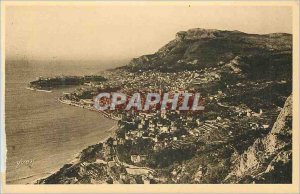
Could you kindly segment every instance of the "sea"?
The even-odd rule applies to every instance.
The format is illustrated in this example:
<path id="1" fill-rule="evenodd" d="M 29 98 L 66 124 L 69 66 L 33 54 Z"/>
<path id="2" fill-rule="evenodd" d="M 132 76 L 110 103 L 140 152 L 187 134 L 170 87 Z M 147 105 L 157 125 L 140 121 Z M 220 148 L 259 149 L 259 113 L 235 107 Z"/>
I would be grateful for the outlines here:
<path id="1" fill-rule="evenodd" d="M 76 75 L 90 75 L 95 74 L 112 67 L 121 65 L 118 62 L 113 64 L 82 61 L 80 62 L 65 62 L 23 61 L 7 61 L 5 68 L 5 127 L 7 151 L 6 156 L 6 180 L 7 184 L 32 184 L 38 179 L 46 177 L 55 172 L 65 164 L 72 162 L 81 151 L 88 146 L 98 143 L 102 140 L 110 136 L 117 123 L 105 117 L 98 113 L 84 109 L 63 104 L 58 102 L 57 98 L 65 92 L 70 92 L 76 88 L 63 88 L 54 90 L 50 93 L 33 91 L 26 89 L 27 84 L 39 76 Z"/>

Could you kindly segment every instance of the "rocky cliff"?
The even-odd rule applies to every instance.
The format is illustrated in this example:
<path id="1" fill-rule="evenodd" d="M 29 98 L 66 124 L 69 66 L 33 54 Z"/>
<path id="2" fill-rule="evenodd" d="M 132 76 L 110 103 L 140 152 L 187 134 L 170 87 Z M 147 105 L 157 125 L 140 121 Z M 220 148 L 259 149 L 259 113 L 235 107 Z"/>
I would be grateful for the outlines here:
<path id="1" fill-rule="evenodd" d="M 292 95 L 286 101 L 284 106 L 279 115 L 270 133 L 266 137 L 256 140 L 253 145 L 248 148 L 244 153 L 240 155 L 234 154 L 232 158 L 233 165 L 230 173 L 226 178 L 224 182 L 231 183 L 291 183 L 292 179 L 292 107 Z"/>

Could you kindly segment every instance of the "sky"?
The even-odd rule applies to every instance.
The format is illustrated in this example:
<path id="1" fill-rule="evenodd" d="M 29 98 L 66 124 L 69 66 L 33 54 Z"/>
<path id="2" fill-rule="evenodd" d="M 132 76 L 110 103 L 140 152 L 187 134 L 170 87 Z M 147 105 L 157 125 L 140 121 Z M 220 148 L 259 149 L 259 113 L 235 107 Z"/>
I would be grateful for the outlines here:
<path id="1" fill-rule="evenodd" d="M 249 33 L 264 34 L 278 32 L 292 33 L 292 8 L 280 6 L 275 7 L 267 6 L 256 7 L 234 6 L 203 6 L 197 5 L 193 6 L 183 5 L 169 6 L 171 5 L 156 6 L 152 5 L 147 7 L 140 5 L 115 5 L 103 4 L 94 6 L 77 6 L 73 5 L 67 6 L 12 6 L 6 7 L 5 14 L 6 21 L 5 28 L 5 35 L 6 57 L 10 59 L 17 59 L 26 57 L 27 59 L 58 60 L 121 60 L 153 53 L 170 41 L 175 38 L 176 32 L 193 28 L 202 28 L 226 30 L 237 30 Z"/>

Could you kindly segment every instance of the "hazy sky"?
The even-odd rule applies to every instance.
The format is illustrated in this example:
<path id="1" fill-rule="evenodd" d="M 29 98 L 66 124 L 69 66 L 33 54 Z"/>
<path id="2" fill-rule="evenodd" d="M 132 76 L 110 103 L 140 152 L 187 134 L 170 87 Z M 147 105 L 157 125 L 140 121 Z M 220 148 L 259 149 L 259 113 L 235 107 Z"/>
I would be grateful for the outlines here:
<path id="1" fill-rule="evenodd" d="M 120 6 L 100 5 L 98 6 L 45 6 L 7 7 L 6 12 L 6 56 L 10 58 L 21 58 L 26 57 L 30 59 L 91 59 L 95 60 L 100 59 L 104 60 L 129 58 L 152 53 L 174 38 L 176 32 L 193 28 L 208 28 L 226 30 L 238 30 L 249 33 L 260 33 L 285 32 L 292 33 L 292 10 L 288 7 L 245 7 L 237 6 L 233 7 L 223 6 L 190 6 L 186 5 L 168 6 L 146 6 L 148 7 L 134 5 L 130 6 Z"/>

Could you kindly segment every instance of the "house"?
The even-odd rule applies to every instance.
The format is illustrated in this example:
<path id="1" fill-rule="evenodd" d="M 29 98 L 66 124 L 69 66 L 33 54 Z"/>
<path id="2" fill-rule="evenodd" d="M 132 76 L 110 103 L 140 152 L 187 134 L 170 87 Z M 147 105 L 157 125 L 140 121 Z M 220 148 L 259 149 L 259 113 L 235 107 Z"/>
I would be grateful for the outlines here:
<path id="1" fill-rule="evenodd" d="M 136 135 L 138 137 L 142 137 L 143 133 L 143 131 L 138 131 Z"/>
<path id="2" fill-rule="evenodd" d="M 118 145 L 118 141 L 116 140 L 113 141 L 113 146 L 117 146 Z"/>
<path id="3" fill-rule="evenodd" d="M 153 124 L 152 122 L 152 120 L 150 124 L 149 122 L 149 127 L 154 128 L 155 126 L 154 122 Z"/>
<path id="4" fill-rule="evenodd" d="M 104 151 L 104 159 L 110 161 L 108 160 L 112 160 L 113 149 L 109 146 L 107 146 Z"/>
<path id="5" fill-rule="evenodd" d="M 139 155 L 131 155 L 131 161 L 134 163 L 139 163 L 140 162 L 140 158 Z"/>
<path id="6" fill-rule="evenodd" d="M 191 135 L 198 137 L 200 136 L 200 131 L 197 129 L 192 129 L 194 130 L 190 130 L 189 133 Z"/>
<path id="7" fill-rule="evenodd" d="M 125 135 L 125 139 L 128 140 L 132 140 L 133 139 L 133 135 L 129 133 L 126 133 Z"/>
<path id="8" fill-rule="evenodd" d="M 156 137 L 152 138 L 151 138 L 154 142 L 158 142 L 158 138 Z"/>
<path id="9" fill-rule="evenodd" d="M 118 138 L 117 140 L 119 145 L 123 145 L 125 142 L 126 141 L 122 138 Z"/>
<path id="10" fill-rule="evenodd" d="M 269 125 L 265 124 L 263 125 L 262 125 L 264 129 L 268 129 L 269 127 Z"/>
<path id="11" fill-rule="evenodd" d="M 83 105 L 92 106 L 94 105 L 94 101 L 91 99 L 82 99 L 80 100 Z"/>
<path id="12" fill-rule="evenodd" d="M 152 132 L 156 131 L 155 130 L 155 128 L 153 127 L 149 127 L 149 129 L 148 130 Z"/>
<path id="13" fill-rule="evenodd" d="M 134 163 L 139 163 L 146 160 L 147 158 L 147 156 L 145 155 L 131 155 L 131 161 Z"/>
<path id="14" fill-rule="evenodd" d="M 165 133 L 169 132 L 169 128 L 166 126 L 162 126 L 161 128 L 160 126 L 160 131 L 161 133 Z"/>
<path id="15" fill-rule="evenodd" d="M 177 130 L 177 127 L 175 126 L 171 126 L 170 131 L 173 132 Z"/>

